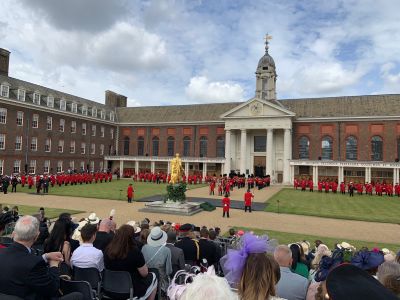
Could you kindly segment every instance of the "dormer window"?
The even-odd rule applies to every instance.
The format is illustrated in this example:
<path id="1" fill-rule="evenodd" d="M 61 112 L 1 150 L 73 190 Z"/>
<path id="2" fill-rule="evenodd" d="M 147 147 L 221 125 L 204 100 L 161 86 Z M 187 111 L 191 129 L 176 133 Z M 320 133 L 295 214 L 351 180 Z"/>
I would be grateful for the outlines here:
<path id="1" fill-rule="evenodd" d="M 110 121 L 114 121 L 115 119 L 115 117 L 114 112 L 110 112 Z"/>
<path id="2" fill-rule="evenodd" d="M 9 96 L 9 88 L 10 88 L 8 84 L 4 83 L 0 85 L 0 94 L 3 98 L 4 97 L 8 98 Z"/>
<path id="3" fill-rule="evenodd" d="M 77 113 L 77 103 L 72 103 L 71 106 L 71 112 L 76 113 Z"/>
<path id="4" fill-rule="evenodd" d="M 40 105 L 40 93 L 36 92 L 34 92 L 33 95 L 33 103 L 39 105 Z"/>
<path id="5" fill-rule="evenodd" d="M 48 96 L 47 99 L 47 107 L 54 108 L 54 97 L 52 96 Z"/>
<path id="6" fill-rule="evenodd" d="M 66 101 L 63 99 L 61 99 L 60 102 L 60 110 L 61 110 L 65 111 L 66 109 Z"/>
<path id="7" fill-rule="evenodd" d="M 93 107 L 92 110 L 92 117 L 97 117 L 97 108 Z"/>
<path id="8" fill-rule="evenodd" d="M 82 115 L 88 116 L 87 115 L 87 106 L 82 106 Z"/>
<path id="9" fill-rule="evenodd" d="M 26 91 L 23 89 L 18 89 L 17 95 L 17 99 L 20 101 L 25 101 Z"/>
<path id="10" fill-rule="evenodd" d="M 101 119 L 104 119 L 105 121 L 106 117 L 106 112 L 103 110 L 101 110 Z"/>

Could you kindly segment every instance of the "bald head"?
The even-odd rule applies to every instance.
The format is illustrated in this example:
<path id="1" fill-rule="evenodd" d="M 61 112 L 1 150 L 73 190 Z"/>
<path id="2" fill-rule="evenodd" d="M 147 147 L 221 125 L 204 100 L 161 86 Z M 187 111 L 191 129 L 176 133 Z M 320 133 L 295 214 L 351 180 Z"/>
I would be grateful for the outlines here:
<path id="1" fill-rule="evenodd" d="M 100 223 L 98 231 L 102 232 L 106 232 L 109 233 L 111 229 L 111 222 L 113 222 L 109 219 L 103 219 Z"/>
<path id="2" fill-rule="evenodd" d="M 277 262 L 278 262 L 279 266 L 284 267 L 290 267 L 292 263 L 292 253 L 289 247 L 285 245 L 280 245 L 275 249 L 274 253 L 274 257 Z"/>

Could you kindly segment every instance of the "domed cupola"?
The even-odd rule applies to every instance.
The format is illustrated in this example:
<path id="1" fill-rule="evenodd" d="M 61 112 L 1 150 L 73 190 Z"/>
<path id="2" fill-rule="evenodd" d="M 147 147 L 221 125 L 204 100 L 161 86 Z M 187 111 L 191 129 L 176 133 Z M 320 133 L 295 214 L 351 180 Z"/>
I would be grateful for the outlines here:
<path id="1" fill-rule="evenodd" d="M 276 80 L 277 76 L 276 74 L 275 63 L 272 57 L 268 54 L 269 46 L 269 40 L 273 38 L 267 34 L 265 37 L 265 54 L 259 60 L 256 72 L 256 97 L 261 99 L 268 100 L 276 100 Z"/>

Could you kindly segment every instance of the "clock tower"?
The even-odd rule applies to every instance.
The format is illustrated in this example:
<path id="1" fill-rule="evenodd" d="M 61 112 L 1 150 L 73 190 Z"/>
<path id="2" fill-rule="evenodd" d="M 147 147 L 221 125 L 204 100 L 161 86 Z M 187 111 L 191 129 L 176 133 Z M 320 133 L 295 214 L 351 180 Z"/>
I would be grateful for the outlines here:
<path id="1" fill-rule="evenodd" d="M 265 38 L 265 52 L 264 56 L 260 58 L 257 68 L 256 73 L 256 93 L 255 97 L 260 99 L 267 100 L 276 100 L 276 81 L 277 77 L 276 72 L 275 63 L 272 57 L 268 54 L 269 46 L 269 41 L 272 37 L 267 34 Z"/>

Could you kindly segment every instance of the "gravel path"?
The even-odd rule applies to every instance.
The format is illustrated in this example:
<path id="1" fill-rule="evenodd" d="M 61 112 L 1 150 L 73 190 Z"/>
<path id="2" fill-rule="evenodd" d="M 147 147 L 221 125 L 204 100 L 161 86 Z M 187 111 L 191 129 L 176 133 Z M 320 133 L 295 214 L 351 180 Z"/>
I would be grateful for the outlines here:
<path id="1" fill-rule="evenodd" d="M 316 217 L 260 212 L 245 213 L 241 210 L 231 210 L 231 219 L 222 218 L 222 210 L 218 208 L 212 212 L 202 212 L 190 217 L 137 212 L 145 204 L 137 202 L 131 204 L 121 201 L 46 195 L 33 195 L 21 193 L 1 195 L 0 203 L 16 204 L 81 210 L 87 213 L 76 214 L 77 218 L 87 217 L 91 211 L 96 213 L 101 218 L 107 217 L 111 209 L 116 209 L 115 221 L 119 224 L 132 220 L 140 221 L 145 217 L 149 218 L 151 222 L 162 219 L 182 223 L 190 222 L 197 225 L 218 226 L 224 231 L 228 230 L 231 226 L 242 226 L 288 232 L 308 234 L 346 239 L 352 239 L 376 242 L 400 243 L 400 226 L 395 224 L 377 223 L 329 219 Z M 273 194 L 280 190 L 277 186 L 266 190 L 255 191 L 256 197 L 255 201 L 263 201 Z M 188 196 L 199 196 L 206 197 L 208 191 L 207 187 L 194 190 L 188 192 Z M 244 190 L 236 191 L 232 194 L 232 199 L 241 200 Z"/>

